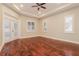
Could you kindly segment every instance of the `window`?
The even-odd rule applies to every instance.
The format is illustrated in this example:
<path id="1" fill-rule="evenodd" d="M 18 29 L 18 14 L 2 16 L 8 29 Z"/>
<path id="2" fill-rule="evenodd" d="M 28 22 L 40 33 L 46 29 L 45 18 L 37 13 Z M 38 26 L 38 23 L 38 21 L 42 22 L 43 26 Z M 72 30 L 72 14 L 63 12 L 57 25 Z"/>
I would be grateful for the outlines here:
<path id="1" fill-rule="evenodd" d="M 27 23 L 28 28 L 28 32 L 34 32 L 35 30 L 35 22 L 29 21 Z"/>
<path id="2" fill-rule="evenodd" d="M 73 21 L 72 16 L 67 16 L 65 19 L 65 32 L 68 33 L 72 33 L 73 31 Z"/>
<path id="3" fill-rule="evenodd" d="M 44 22 L 44 32 L 47 32 L 47 24 L 48 23 Z"/>
<path id="4" fill-rule="evenodd" d="M 3 21 L 3 30 L 5 38 L 8 39 L 11 37 L 10 26 L 10 22 L 8 18 L 6 16 Z"/>

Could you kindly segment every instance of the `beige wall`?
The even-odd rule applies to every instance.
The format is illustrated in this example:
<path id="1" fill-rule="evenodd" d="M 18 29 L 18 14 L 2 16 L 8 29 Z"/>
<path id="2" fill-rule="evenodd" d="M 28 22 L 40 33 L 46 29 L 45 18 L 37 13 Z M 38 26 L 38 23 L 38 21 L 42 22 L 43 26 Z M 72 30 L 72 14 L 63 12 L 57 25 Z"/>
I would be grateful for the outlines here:
<path id="1" fill-rule="evenodd" d="M 0 5 L 0 47 L 2 43 L 2 5 Z"/>
<path id="2" fill-rule="evenodd" d="M 38 20 L 35 18 L 28 17 L 24 16 L 20 16 L 19 19 L 21 23 L 21 37 L 25 37 L 38 36 L 39 34 L 39 27 L 40 25 L 39 22 L 40 24 L 39 20 Z M 34 21 L 35 23 L 35 32 L 28 32 L 27 29 L 27 24 L 26 26 L 27 22 L 26 24 L 27 21 Z"/>
<path id="3" fill-rule="evenodd" d="M 2 5 L 3 9 L 2 8 L 3 12 L 3 16 L 6 15 L 10 17 L 13 17 L 17 19 L 18 21 L 18 18 L 21 16 L 14 11 L 9 8 L 5 7 L 7 6 Z"/>
<path id="4" fill-rule="evenodd" d="M 79 42 L 79 8 L 74 8 L 76 9 L 69 10 L 53 16 L 51 16 L 41 20 L 43 23 L 43 21 L 47 21 L 48 31 L 49 32 L 45 33 L 42 32 L 44 36 L 46 36 L 58 38 L 66 40 Z M 71 16 L 69 15 L 73 16 L 74 22 L 74 33 L 65 33 L 64 31 L 64 27 L 65 23 L 64 25 L 65 20 L 64 22 L 66 16 Z"/>

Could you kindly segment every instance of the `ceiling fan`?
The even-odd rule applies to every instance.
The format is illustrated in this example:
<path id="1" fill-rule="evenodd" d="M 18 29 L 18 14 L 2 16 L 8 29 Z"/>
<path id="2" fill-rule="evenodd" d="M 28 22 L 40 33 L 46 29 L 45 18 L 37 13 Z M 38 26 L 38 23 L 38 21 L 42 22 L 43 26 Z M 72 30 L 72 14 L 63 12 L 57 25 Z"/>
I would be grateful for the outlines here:
<path id="1" fill-rule="evenodd" d="M 36 3 L 36 5 L 31 6 L 33 7 L 37 7 L 38 12 L 40 9 L 41 8 L 46 9 L 46 7 L 44 5 L 47 3 Z"/>

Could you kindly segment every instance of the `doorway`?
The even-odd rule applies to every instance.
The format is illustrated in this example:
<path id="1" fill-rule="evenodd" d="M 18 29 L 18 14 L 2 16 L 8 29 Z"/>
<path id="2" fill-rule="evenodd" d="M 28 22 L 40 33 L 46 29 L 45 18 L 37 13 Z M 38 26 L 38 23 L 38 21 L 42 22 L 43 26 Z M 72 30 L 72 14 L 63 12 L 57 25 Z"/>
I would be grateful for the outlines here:
<path id="1" fill-rule="evenodd" d="M 20 34 L 20 24 L 19 20 L 18 20 L 14 17 L 9 16 L 5 15 L 4 14 L 3 21 L 3 39 L 4 43 L 14 40 L 18 38 L 19 38 Z"/>

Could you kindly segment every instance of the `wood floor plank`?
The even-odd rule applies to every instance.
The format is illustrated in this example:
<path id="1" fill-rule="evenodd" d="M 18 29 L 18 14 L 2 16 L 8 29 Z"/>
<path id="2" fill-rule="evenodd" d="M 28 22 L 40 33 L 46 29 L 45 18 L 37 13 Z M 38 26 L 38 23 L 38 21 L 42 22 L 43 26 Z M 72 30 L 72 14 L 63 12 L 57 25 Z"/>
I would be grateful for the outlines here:
<path id="1" fill-rule="evenodd" d="M 6 43 L 3 47 L 0 53 L 1 56 L 79 56 L 79 44 L 70 43 L 70 42 L 61 41 L 53 39 L 42 37 L 34 37 L 30 38 L 25 38 L 19 39 Z"/>

